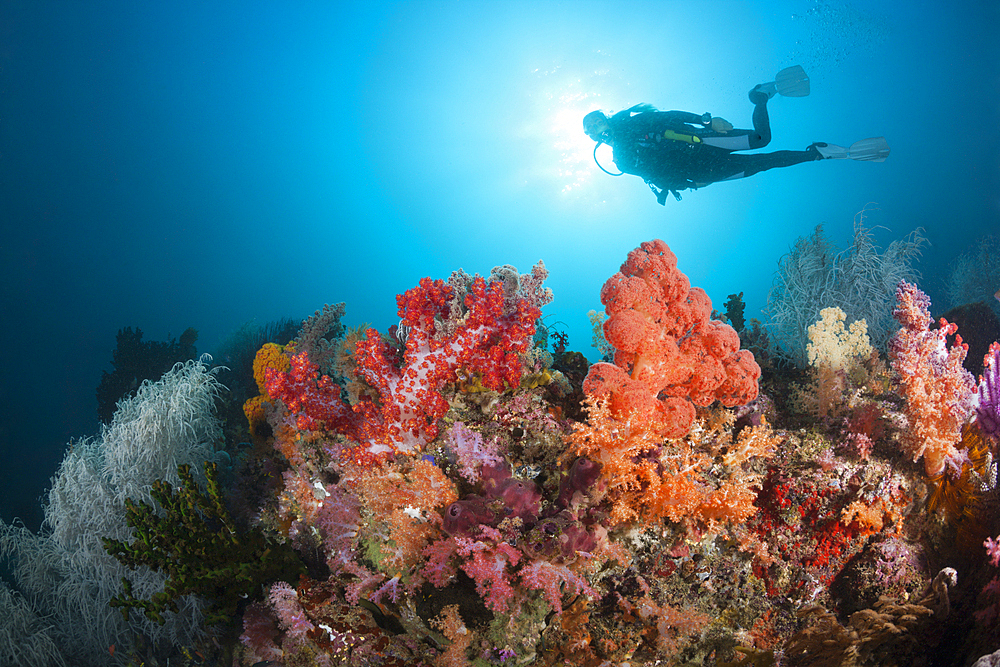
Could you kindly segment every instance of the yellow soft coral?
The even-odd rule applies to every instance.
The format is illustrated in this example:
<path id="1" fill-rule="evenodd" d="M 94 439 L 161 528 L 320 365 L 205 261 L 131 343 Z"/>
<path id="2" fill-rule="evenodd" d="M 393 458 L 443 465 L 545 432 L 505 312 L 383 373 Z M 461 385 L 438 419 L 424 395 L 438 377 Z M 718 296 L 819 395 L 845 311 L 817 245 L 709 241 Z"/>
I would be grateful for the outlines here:
<path id="1" fill-rule="evenodd" d="M 839 308 L 833 307 L 820 310 L 821 319 L 807 329 L 810 342 L 806 347 L 810 365 L 815 367 L 826 365 L 836 370 L 846 370 L 856 359 L 870 356 L 872 349 L 867 332 L 867 325 L 864 319 L 854 321 L 845 329 L 846 313 Z"/>
<path id="2" fill-rule="evenodd" d="M 808 328 L 809 343 L 807 349 L 809 363 L 814 369 L 814 395 L 804 401 L 811 410 L 819 416 L 834 416 L 838 414 L 843 400 L 845 374 L 858 366 L 871 355 L 872 349 L 867 332 L 867 325 L 864 319 L 852 322 L 849 327 L 845 327 L 846 314 L 839 307 L 825 308 L 820 313 L 821 319 Z"/>

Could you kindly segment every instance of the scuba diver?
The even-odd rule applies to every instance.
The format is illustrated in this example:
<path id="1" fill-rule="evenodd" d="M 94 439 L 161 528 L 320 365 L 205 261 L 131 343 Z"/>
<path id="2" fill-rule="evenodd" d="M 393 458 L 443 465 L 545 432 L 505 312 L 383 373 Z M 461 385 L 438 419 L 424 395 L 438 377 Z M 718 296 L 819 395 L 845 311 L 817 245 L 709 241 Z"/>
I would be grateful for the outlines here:
<path id="1" fill-rule="evenodd" d="M 590 112 L 583 118 L 584 132 L 597 143 L 594 150 L 595 161 L 602 170 L 612 175 L 630 174 L 640 176 L 655 194 L 659 203 L 664 206 L 668 192 L 680 201 L 680 190 L 696 189 L 715 182 L 747 177 L 769 169 L 824 159 L 846 159 L 881 162 L 889 155 L 889 146 L 883 136 L 854 142 L 849 148 L 818 142 L 801 151 L 784 150 L 768 153 L 742 154 L 733 152 L 762 148 L 768 145 L 771 139 L 767 102 L 776 94 L 791 97 L 803 97 L 809 95 L 809 79 L 802 67 L 797 65 L 781 70 L 772 82 L 757 85 L 748 94 L 753 107 L 752 130 L 736 129 L 727 121 L 707 113 L 701 115 L 680 111 L 661 112 L 648 104 L 639 104 L 610 116 L 599 110 Z M 613 148 L 613 160 L 621 173 L 615 174 L 606 170 L 597 160 L 597 148 L 606 143 Z"/>

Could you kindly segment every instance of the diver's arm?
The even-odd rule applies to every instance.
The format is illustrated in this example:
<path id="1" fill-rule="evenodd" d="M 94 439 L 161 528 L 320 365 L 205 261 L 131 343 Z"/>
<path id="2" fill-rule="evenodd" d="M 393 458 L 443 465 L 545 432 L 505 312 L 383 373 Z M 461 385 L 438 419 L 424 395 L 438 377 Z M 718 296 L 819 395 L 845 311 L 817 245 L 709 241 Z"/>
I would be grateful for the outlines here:
<path id="1" fill-rule="evenodd" d="M 668 122 L 673 123 L 677 122 L 694 125 L 707 126 L 711 121 L 712 117 L 710 113 L 701 114 L 701 115 L 689 112 L 679 111 L 667 111 L 665 112 L 660 112 L 661 117 Z"/>
<path id="2" fill-rule="evenodd" d="M 654 114 L 657 121 L 672 124 L 680 123 L 705 126 L 711 122 L 712 114 L 706 113 L 701 115 L 683 111 L 659 111 L 647 104 L 643 103 L 614 114 L 610 119 L 612 123 L 619 122 L 632 118 L 634 114 Z M 642 116 L 647 119 L 652 116 Z"/>
<path id="3" fill-rule="evenodd" d="M 705 130 L 724 135 L 733 130 L 732 124 L 719 117 L 714 117 L 708 112 L 699 116 L 689 112 L 675 111 L 657 113 L 661 121 L 669 127 L 675 129 L 682 124 L 700 135 Z"/>

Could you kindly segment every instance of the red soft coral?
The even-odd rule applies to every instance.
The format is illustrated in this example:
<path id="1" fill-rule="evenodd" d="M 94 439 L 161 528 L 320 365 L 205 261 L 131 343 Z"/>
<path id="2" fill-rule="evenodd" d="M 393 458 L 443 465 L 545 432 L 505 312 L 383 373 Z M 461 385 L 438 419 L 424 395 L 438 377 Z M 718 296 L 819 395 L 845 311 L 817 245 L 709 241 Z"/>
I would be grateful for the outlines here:
<path id="1" fill-rule="evenodd" d="M 309 359 L 305 351 L 291 357 L 290 368 L 287 372 L 273 366 L 265 368 L 265 387 L 270 398 L 281 400 L 296 418 L 296 427 L 301 430 L 316 430 L 321 428 L 351 434 L 357 426 L 357 417 L 340 398 L 341 388 L 328 376 L 319 374 L 318 366 Z"/>
<path id="2" fill-rule="evenodd" d="M 479 377 L 483 387 L 499 390 L 519 385 L 522 371 L 520 357 L 530 346 L 540 309 L 528 295 L 506 293 L 504 282 L 476 277 L 466 283 L 464 296 L 457 294 L 452 286 L 438 280 L 423 279 L 418 286 L 397 297 L 402 330 L 406 332 L 405 348 L 401 359 L 395 347 L 386 344 L 373 329 L 356 346 L 357 374 L 379 391 L 379 403 L 366 399 L 361 407 L 365 414 L 363 438 L 373 451 L 396 449 L 407 452 L 418 451 L 438 434 L 438 421 L 449 407 L 439 390 L 446 384 L 456 382 L 458 369 Z"/>
<path id="3" fill-rule="evenodd" d="M 747 403 L 757 397 L 760 369 L 749 351 L 739 349 L 739 338 L 733 327 L 710 319 L 711 301 L 703 290 L 691 287 L 687 277 L 677 269 L 677 258 L 662 240 L 653 240 L 631 251 L 621 270 L 606 282 L 600 295 L 609 317 L 604 326 L 605 337 L 616 350 L 614 364 L 598 363 L 592 366 L 584 384 L 584 392 L 599 397 L 609 396 L 612 412 L 619 416 L 634 411 L 657 422 L 664 437 L 680 437 L 688 432 L 695 415 L 695 406 L 706 406 L 717 400 L 730 407 Z"/>
<path id="4" fill-rule="evenodd" d="M 547 273 L 540 261 L 529 275 L 521 276 L 508 267 L 488 280 L 480 276 L 472 278 L 456 271 L 449 283 L 424 277 L 416 287 L 397 297 L 399 320 L 397 337 L 404 342 L 403 350 L 370 328 L 354 348 L 354 374 L 377 392 L 378 397 L 363 395 L 350 407 L 341 400 L 341 387 L 327 376 L 319 375 L 317 367 L 304 352 L 292 357 L 289 372 L 268 368 L 266 386 L 270 397 L 281 400 L 294 416 L 298 430 L 325 430 L 340 433 L 361 444 L 363 449 L 349 452 L 357 461 L 378 462 L 366 455 L 383 455 L 395 452 L 416 453 L 438 435 L 439 421 L 449 407 L 441 391 L 446 384 L 457 382 L 459 369 L 478 380 L 486 388 L 500 391 L 520 385 L 522 370 L 521 356 L 530 348 L 541 306 L 552 297 L 541 285 Z"/>

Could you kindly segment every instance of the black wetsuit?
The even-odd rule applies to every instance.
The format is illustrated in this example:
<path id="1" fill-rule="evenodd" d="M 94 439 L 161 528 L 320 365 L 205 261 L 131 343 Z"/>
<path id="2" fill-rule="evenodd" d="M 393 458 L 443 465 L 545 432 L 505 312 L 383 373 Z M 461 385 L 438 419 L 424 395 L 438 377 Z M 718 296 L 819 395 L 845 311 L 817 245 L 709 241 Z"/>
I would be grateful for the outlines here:
<path id="1" fill-rule="evenodd" d="M 779 151 L 770 153 L 740 154 L 732 151 L 763 147 L 771 140 L 765 104 L 758 104 L 754 116 L 755 130 L 733 130 L 725 133 L 715 132 L 703 125 L 701 116 L 683 111 L 648 111 L 635 113 L 631 110 L 620 111 L 609 119 L 614 162 L 622 172 L 640 176 L 653 188 L 660 203 L 664 203 L 668 191 L 679 197 L 679 191 L 689 188 L 697 188 L 715 182 L 749 176 L 772 168 L 789 166 L 821 158 L 816 151 Z"/>

